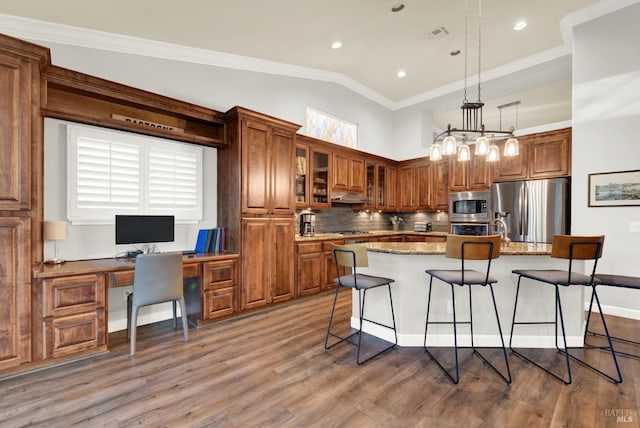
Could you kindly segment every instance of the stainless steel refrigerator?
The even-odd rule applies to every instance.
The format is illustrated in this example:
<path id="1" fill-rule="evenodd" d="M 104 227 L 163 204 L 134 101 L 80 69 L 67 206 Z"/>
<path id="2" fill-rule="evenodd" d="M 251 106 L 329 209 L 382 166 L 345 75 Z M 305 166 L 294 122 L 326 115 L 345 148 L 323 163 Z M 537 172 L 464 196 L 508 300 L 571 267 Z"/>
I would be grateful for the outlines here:
<path id="1" fill-rule="evenodd" d="M 570 233 L 569 226 L 570 187 L 568 177 L 551 179 L 496 183 L 491 186 L 491 205 L 493 218 L 502 218 L 506 224 L 509 238 L 514 242 L 539 242 L 551 243 L 554 234 L 566 234 Z"/>

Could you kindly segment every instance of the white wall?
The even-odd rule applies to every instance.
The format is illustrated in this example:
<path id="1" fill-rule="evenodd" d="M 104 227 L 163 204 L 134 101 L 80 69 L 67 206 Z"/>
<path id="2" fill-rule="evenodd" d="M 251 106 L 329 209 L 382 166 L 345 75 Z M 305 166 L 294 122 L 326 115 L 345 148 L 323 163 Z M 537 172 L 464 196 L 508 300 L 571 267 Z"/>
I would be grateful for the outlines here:
<path id="1" fill-rule="evenodd" d="M 66 45 L 38 42 L 51 49 L 52 62 L 60 66 L 207 107 L 223 112 L 238 105 L 271 115 L 304 126 L 307 105 L 322 110 L 359 125 L 359 149 L 385 157 L 394 158 L 392 139 L 392 114 L 390 110 L 338 84 L 321 81 L 232 69 L 208 65 L 190 63 Z"/>
<path id="2" fill-rule="evenodd" d="M 640 3 L 578 26 L 574 28 L 573 79 L 573 101 L 572 210 L 572 234 L 606 234 L 603 257 L 599 264 L 598 271 L 623 275 L 640 276 L 640 233 L 630 233 L 629 224 L 633 221 L 640 221 L 640 207 L 587 207 L 588 174 L 593 173 L 640 169 L 640 147 L 638 143 L 638 127 L 640 123 L 640 57 L 638 45 L 640 38 Z M 631 291 L 602 287 L 602 296 L 608 312 L 640 319 L 640 295 Z"/>

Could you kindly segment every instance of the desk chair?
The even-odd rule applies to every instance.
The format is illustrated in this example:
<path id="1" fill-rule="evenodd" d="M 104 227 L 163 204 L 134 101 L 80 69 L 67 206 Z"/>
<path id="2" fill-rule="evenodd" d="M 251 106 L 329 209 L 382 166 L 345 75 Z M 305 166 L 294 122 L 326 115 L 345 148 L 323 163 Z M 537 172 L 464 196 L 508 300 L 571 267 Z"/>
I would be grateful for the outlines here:
<path id="1" fill-rule="evenodd" d="M 160 303 L 172 301 L 174 305 L 174 327 L 175 325 L 175 301 L 180 304 L 184 341 L 188 342 L 187 312 L 183 292 L 183 270 L 181 253 L 153 253 L 137 255 L 135 266 L 133 292 L 131 296 L 131 305 L 129 325 L 130 329 L 130 355 L 134 357 L 136 341 L 136 331 L 138 311 L 140 307 Z"/>
<path id="2" fill-rule="evenodd" d="M 583 236 L 555 235 L 553 239 L 551 257 L 568 259 L 568 270 L 512 270 L 518 277 L 509 345 L 510 351 L 568 385 L 572 382 L 570 359 L 574 360 L 602 375 L 614 383 L 622 382 L 621 374 L 597 293 L 596 287 L 598 283 L 595 274 L 598 260 L 601 256 L 604 236 Z M 567 344 L 563 312 L 559 286 L 569 287 L 573 285 L 591 287 L 591 304 L 595 300 L 609 345 L 607 349 L 611 354 L 617 373 L 617 379 L 605 373 L 570 353 Z M 531 325 L 535 324 L 553 324 L 555 328 L 555 342 L 557 350 L 564 355 L 567 376 L 564 378 L 519 352 L 512 347 L 513 332 L 516 325 Z M 519 293 L 522 277 L 535 281 L 555 286 L 555 316 L 553 321 L 516 321 Z M 593 260 L 593 268 L 590 275 L 586 275 L 572 271 L 574 260 Z M 558 343 L 558 319 L 560 323 L 562 337 L 562 347 Z"/>
<path id="3" fill-rule="evenodd" d="M 435 269 L 426 271 L 430 278 L 427 301 L 427 314 L 425 326 L 424 349 L 451 381 L 457 385 L 459 381 L 459 367 L 457 329 L 457 324 L 469 324 L 471 332 L 471 346 L 473 353 L 477 355 L 493 369 L 509 385 L 512 379 L 497 308 L 493 287 L 497 280 L 490 275 L 491 260 L 500 257 L 501 235 L 479 236 L 447 235 L 445 257 L 461 259 L 461 270 L 441 270 Z M 502 373 L 481 354 L 474 345 L 473 324 L 472 285 L 488 286 L 491 294 L 499 334 L 506 368 L 506 376 Z M 438 361 L 429 350 L 427 346 L 427 336 L 429 324 L 448 324 L 453 325 L 454 341 L 455 377 Z M 431 293 L 434 278 L 447 284 L 451 287 L 453 321 L 429 321 L 429 317 L 431 305 Z M 454 286 L 469 286 L 469 321 L 457 321 Z M 465 262 L 470 260 L 487 261 L 483 272 L 465 268 Z"/>
<path id="4" fill-rule="evenodd" d="M 596 278 L 599 282 L 599 286 L 607 286 L 637 290 L 640 290 L 640 277 L 636 277 L 608 274 L 596 274 Z M 587 335 L 606 337 L 606 335 L 601 333 L 595 332 L 589 329 L 594 297 L 592 294 L 586 326 Z M 612 341 L 639 346 L 640 342 L 624 338 L 614 336 L 610 336 Z M 639 354 L 624 352 L 616 350 L 616 355 L 620 355 L 628 357 L 640 358 Z M 587 344 L 585 335 L 585 346 L 591 348 L 595 348 L 603 350 L 610 350 L 605 346 L 598 346 Z"/>
<path id="5" fill-rule="evenodd" d="M 337 285 L 329 323 L 325 339 L 325 349 L 328 349 L 342 342 L 348 342 L 356 347 L 356 361 L 359 365 L 391 349 L 397 345 L 397 333 L 390 284 L 395 281 L 392 279 L 362 274 L 356 271 L 358 267 L 368 267 L 367 247 L 357 246 L 334 246 L 333 255 L 338 276 L 334 281 Z M 357 331 L 347 336 L 339 336 L 331 331 L 336 303 L 339 291 L 342 287 L 358 290 L 359 314 L 359 327 Z M 395 339 L 393 344 L 369 356 L 363 360 L 360 359 L 363 320 L 393 330 Z M 393 326 L 387 325 L 364 317 L 366 295 L 368 290 L 387 285 Z M 341 267 L 352 269 L 352 274 L 341 275 Z M 340 339 L 329 346 L 329 336 Z M 357 335 L 357 342 L 352 341 L 352 338 Z"/>

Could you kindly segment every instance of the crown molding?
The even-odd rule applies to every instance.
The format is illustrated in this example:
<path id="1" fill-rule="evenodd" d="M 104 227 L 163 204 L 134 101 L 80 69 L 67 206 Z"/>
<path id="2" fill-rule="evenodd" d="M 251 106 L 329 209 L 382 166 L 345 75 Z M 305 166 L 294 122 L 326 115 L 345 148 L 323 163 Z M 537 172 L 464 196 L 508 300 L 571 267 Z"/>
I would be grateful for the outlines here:
<path id="1" fill-rule="evenodd" d="M 394 102 L 344 74 L 237 55 L 157 41 L 81 28 L 9 15 L 0 14 L 0 27 L 5 34 L 35 42 L 46 43 L 54 43 L 131 54 L 242 70 L 335 83 L 343 86 L 393 111 Z"/>

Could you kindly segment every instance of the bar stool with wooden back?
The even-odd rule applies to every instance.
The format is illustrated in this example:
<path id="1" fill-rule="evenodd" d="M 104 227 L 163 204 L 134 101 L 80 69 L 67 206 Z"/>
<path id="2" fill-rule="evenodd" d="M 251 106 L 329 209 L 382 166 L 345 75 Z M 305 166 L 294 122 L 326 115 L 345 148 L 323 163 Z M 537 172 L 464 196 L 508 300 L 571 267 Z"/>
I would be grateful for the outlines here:
<path id="1" fill-rule="evenodd" d="M 365 246 L 352 245 L 339 246 L 334 244 L 333 255 L 338 275 L 334 281 L 337 285 L 330 318 L 325 340 L 325 349 L 328 349 L 342 342 L 348 342 L 356 347 L 356 361 L 359 365 L 391 349 L 397 345 L 397 332 L 390 285 L 394 279 L 357 273 L 357 268 L 368 267 L 367 251 Z M 332 332 L 333 319 L 339 291 L 342 287 L 358 291 L 359 313 L 359 325 L 357 331 L 346 336 L 341 336 Z M 392 330 L 394 334 L 394 342 L 362 360 L 360 359 L 364 321 Z M 387 287 L 389 297 L 392 326 L 365 317 L 365 307 L 367 291 L 383 286 Z M 352 274 L 341 275 L 341 268 L 351 268 Z M 337 341 L 329 345 L 329 337 L 337 338 Z M 353 341 L 354 336 L 357 336 L 357 341 Z"/>
<path id="2" fill-rule="evenodd" d="M 611 274 L 596 274 L 596 277 L 599 282 L 598 286 L 608 286 L 618 288 L 623 288 L 633 290 L 640 290 L 640 277 L 627 276 Z M 607 335 L 590 329 L 590 323 L 593 306 L 594 296 L 592 295 L 590 303 L 586 326 L 585 347 L 594 348 L 605 350 L 609 350 L 607 346 L 598 346 L 587 343 L 586 338 L 588 336 L 606 337 Z M 610 335 L 611 340 L 627 345 L 640 346 L 640 341 Z M 640 354 L 629 352 L 622 352 L 619 347 L 616 351 L 615 349 L 616 355 L 621 355 L 627 357 L 640 358 Z"/>
<path id="3" fill-rule="evenodd" d="M 459 381 L 459 374 L 458 341 L 457 328 L 458 324 L 470 325 L 471 349 L 499 375 L 503 378 L 507 384 L 511 383 L 511 374 L 494 293 L 493 285 L 498 281 L 490 275 L 491 261 L 499 257 L 501 239 L 500 235 L 481 236 L 447 235 L 445 255 L 450 258 L 461 259 L 461 266 L 460 270 L 451 270 L 431 269 L 426 271 L 430 278 L 427 301 L 427 314 L 425 326 L 424 349 L 451 381 L 457 385 Z M 474 343 L 473 321 L 472 286 L 488 286 L 491 294 L 506 371 L 506 375 L 502 373 L 480 353 Z M 445 324 L 453 326 L 455 369 L 454 376 L 439 362 L 429 350 L 427 346 L 428 328 L 430 324 Z M 435 278 L 449 285 L 451 289 L 453 321 L 430 321 L 429 317 L 431 305 L 432 285 Z M 461 321 L 457 320 L 455 285 L 463 287 L 469 285 L 469 321 Z M 487 261 L 484 265 L 484 271 L 469 269 L 469 261 Z"/>
<path id="4" fill-rule="evenodd" d="M 599 282 L 596 277 L 597 262 L 602 254 L 604 236 L 585 236 L 555 235 L 553 239 L 551 257 L 568 259 L 568 270 L 512 270 L 518 277 L 509 345 L 510 351 L 568 385 L 572 383 L 572 378 L 570 358 L 602 375 L 614 383 L 622 383 L 622 377 L 596 289 Z M 596 302 L 604 331 L 608 341 L 607 349 L 610 353 L 617 372 L 617 378 L 613 377 L 574 355 L 569 352 L 566 335 L 560 287 L 568 287 L 574 285 L 591 287 L 591 300 Z M 514 329 L 516 325 L 535 325 L 537 324 L 553 324 L 555 329 L 555 341 L 556 349 L 564 355 L 566 370 L 566 378 L 564 378 L 513 348 L 512 344 Z M 555 316 L 553 321 L 548 320 L 516 321 L 518 305 L 518 300 L 522 279 L 523 278 L 555 286 Z M 593 267 L 591 273 L 586 275 L 575 271 L 574 261 L 593 261 Z M 562 344 L 558 344 L 558 320 L 562 337 Z M 582 346 L 578 348 L 584 349 L 586 347 Z"/>

